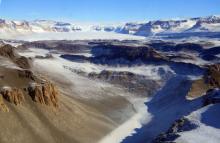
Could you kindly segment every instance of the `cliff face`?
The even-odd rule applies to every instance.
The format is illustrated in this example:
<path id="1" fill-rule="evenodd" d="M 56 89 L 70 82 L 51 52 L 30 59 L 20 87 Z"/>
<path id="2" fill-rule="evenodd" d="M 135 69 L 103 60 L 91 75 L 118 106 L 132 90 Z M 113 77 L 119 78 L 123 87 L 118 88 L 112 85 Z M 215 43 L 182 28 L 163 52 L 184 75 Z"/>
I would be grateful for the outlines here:
<path id="1" fill-rule="evenodd" d="M 48 82 L 41 84 L 33 84 L 29 86 L 28 91 L 29 95 L 31 96 L 32 100 L 38 103 L 49 106 L 58 107 L 58 94 L 59 94 L 57 89 L 52 83 Z"/>
<path id="2" fill-rule="evenodd" d="M 5 103 L 6 102 L 8 102 L 15 105 L 19 105 L 23 102 L 25 101 L 25 97 L 26 95 L 31 97 L 33 101 L 47 106 L 52 107 L 58 108 L 58 98 L 59 94 L 58 90 L 55 85 L 48 81 L 44 82 L 46 83 L 38 84 L 31 84 L 28 88 L 27 93 L 25 89 L 14 88 L 8 87 L 3 87 L 0 91 L 0 111 L 7 112 L 9 111 L 9 109 Z"/>
<path id="3" fill-rule="evenodd" d="M 216 88 L 220 88 L 220 64 L 214 64 L 216 65 L 211 65 L 207 67 L 207 71 L 205 75 L 204 75 L 202 79 L 200 79 L 193 81 L 192 86 L 188 95 L 188 97 L 195 98 L 205 94 L 208 90 Z"/>
<path id="4" fill-rule="evenodd" d="M 3 96 L 0 94 L 0 111 L 5 112 L 9 112 L 9 110 L 5 103 L 4 102 Z"/>
<path id="5" fill-rule="evenodd" d="M 220 64 L 216 64 L 214 65 L 208 66 L 208 70 L 207 74 L 205 78 L 206 78 L 206 82 L 211 86 L 215 88 L 218 88 L 216 87 L 220 88 Z"/>
<path id="6" fill-rule="evenodd" d="M 55 85 L 48 81 L 39 77 L 32 72 L 29 68 L 30 68 L 30 64 L 29 59 L 26 58 L 18 55 L 15 50 L 15 47 L 14 47 L 10 45 L 4 45 L 0 47 L 0 56 L 10 60 L 22 69 L 17 69 L 5 67 L 0 67 L 0 110 L 5 112 L 10 110 L 9 109 L 5 103 L 8 102 L 15 105 L 18 105 L 23 104 L 21 103 L 25 101 L 25 96 L 30 96 L 34 102 L 37 102 L 45 105 L 54 107 L 58 107 L 58 90 L 55 86 Z M 36 83 L 31 85 L 30 87 L 30 83 Z"/>
<path id="7" fill-rule="evenodd" d="M 0 47 L 0 56 L 7 57 L 5 58 L 10 58 L 11 59 L 16 57 L 14 50 L 14 48 L 10 45 L 4 45 Z"/>
<path id="8" fill-rule="evenodd" d="M 25 100 L 23 91 L 21 89 L 15 88 L 5 87 L 1 89 L 0 92 L 0 111 L 5 112 L 9 112 L 9 109 L 5 103 L 6 102 L 8 102 L 15 105 L 19 105 Z"/>
<path id="9" fill-rule="evenodd" d="M 130 72 L 126 72 L 120 71 L 122 72 L 103 70 L 105 71 L 103 71 L 99 73 L 89 73 L 88 76 L 89 78 L 94 79 L 98 79 L 104 81 L 106 81 L 112 84 L 121 86 L 122 87 L 126 90 L 133 93 L 136 93 L 143 96 L 150 96 L 154 94 L 160 87 L 160 84 L 156 81 L 149 79 L 146 77 L 142 75 L 135 74 Z"/>
<path id="10" fill-rule="evenodd" d="M 7 101 L 16 105 L 17 105 L 21 104 L 24 100 L 24 95 L 22 90 L 21 89 L 6 87 L 2 89 L 0 93 L 6 101 Z"/>

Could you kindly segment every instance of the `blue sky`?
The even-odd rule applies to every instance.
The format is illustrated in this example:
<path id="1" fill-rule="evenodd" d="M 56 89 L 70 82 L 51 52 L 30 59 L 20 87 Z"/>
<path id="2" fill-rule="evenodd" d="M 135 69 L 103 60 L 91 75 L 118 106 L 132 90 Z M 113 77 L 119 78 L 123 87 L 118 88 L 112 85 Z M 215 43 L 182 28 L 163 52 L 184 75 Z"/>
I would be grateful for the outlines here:
<path id="1" fill-rule="evenodd" d="M 28 20 L 41 19 L 68 20 L 74 21 L 101 22 L 111 22 L 134 21 L 152 20 L 159 19 L 180 18 L 184 18 L 202 16 L 207 16 L 215 14 L 220 14 L 220 0 L 1 0 L 0 9 L 0 17 L 10 19 L 24 19 Z"/>

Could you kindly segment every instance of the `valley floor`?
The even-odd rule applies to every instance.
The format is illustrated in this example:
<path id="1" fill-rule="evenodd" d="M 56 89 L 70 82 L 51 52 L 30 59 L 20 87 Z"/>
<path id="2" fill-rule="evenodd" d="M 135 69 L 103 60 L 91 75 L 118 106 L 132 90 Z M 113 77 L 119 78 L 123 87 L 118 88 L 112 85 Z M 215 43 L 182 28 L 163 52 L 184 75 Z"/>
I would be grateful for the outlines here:
<path id="1" fill-rule="evenodd" d="M 52 40 L 48 40 L 44 41 L 26 42 L 22 41 L 3 41 L 14 46 L 6 45 L 0 46 L 0 109 L 7 111 L 4 107 L 8 107 L 9 112 L 0 112 L 0 126 L 4 129 L 0 134 L 0 143 L 39 143 L 37 142 L 53 143 L 146 143 L 191 142 L 197 140 L 190 135 L 195 135 L 198 130 L 200 135 L 205 134 L 201 129 L 207 129 L 214 132 L 212 143 L 216 143 L 218 139 L 219 125 L 212 126 L 212 121 L 217 122 L 217 120 L 210 120 L 217 117 L 211 116 L 218 111 L 218 105 L 219 99 L 214 96 L 207 98 L 210 91 L 220 88 L 220 74 L 218 42 L 209 43 L 204 43 L 200 41 L 194 41 L 194 43 L 185 43 L 185 40 L 177 43 L 164 41 L 143 41 L 127 40 L 123 41 L 115 40 L 84 40 L 80 41 Z M 53 108 L 43 103 L 40 95 L 56 94 L 55 86 L 59 90 L 58 103 L 52 104 Z M 11 91 L 15 87 L 24 92 L 24 99 L 20 102 Z M 39 101 L 32 97 L 31 90 L 36 90 L 35 96 L 40 96 Z M 48 81 L 57 86 L 50 85 L 48 91 L 44 91 Z M 201 114 L 206 115 L 211 118 L 205 118 L 206 124 L 201 119 Z M 55 97 L 50 98 L 51 102 L 57 101 Z M 13 96 L 14 103 L 7 96 Z M 46 101 L 49 97 L 44 97 Z M 205 140 L 209 139 L 204 136 Z"/>

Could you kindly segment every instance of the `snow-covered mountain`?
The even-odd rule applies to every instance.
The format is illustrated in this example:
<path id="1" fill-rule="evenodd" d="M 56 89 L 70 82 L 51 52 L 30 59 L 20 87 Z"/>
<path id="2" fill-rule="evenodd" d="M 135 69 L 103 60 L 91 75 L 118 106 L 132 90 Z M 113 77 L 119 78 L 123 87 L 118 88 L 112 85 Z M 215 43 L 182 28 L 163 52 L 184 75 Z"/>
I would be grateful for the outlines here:
<path id="1" fill-rule="evenodd" d="M 80 24 L 76 24 L 65 22 L 54 21 L 46 20 L 25 21 L 16 21 L 0 19 L 0 31 L 3 32 L 3 31 L 8 32 L 22 32 L 20 33 L 31 32 L 39 33 L 46 32 L 66 32 L 85 31 L 105 31 L 107 32 L 118 31 L 116 30 L 121 28 L 117 26 L 108 26 L 100 25 L 86 24 L 88 25 Z"/>
<path id="2" fill-rule="evenodd" d="M 148 36 L 154 35 L 157 34 L 166 34 L 181 33 L 185 33 L 204 32 L 220 32 L 220 17 L 218 16 L 209 16 L 211 17 L 201 18 L 194 18 L 183 20 L 169 20 L 163 21 L 165 20 L 151 21 L 142 25 L 135 34 L 137 35 Z"/>
<path id="3" fill-rule="evenodd" d="M 98 32 L 110 32 L 124 34 L 128 34 L 142 36 L 148 36 L 165 34 L 184 33 L 207 32 L 220 32 L 220 16 L 209 16 L 211 17 L 199 18 L 195 18 L 180 20 L 163 20 L 151 21 L 144 23 L 133 22 L 121 24 L 113 24 L 109 25 L 97 24 L 80 24 L 64 22 L 52 21 L 46 20 L 24 21 L 17 21 L 0 19 L 0 34 L 8 34 L 12 35 L 21 34 L 37 33 L 54 32 L 83 32 L 87 31 Z"/>

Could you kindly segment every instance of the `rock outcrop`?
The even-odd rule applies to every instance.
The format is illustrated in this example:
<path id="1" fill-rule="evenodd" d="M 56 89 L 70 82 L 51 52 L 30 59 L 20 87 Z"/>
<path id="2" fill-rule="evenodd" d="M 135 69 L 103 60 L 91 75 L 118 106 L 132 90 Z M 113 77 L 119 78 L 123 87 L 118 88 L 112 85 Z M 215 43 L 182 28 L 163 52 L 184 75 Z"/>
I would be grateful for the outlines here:
<path id="1" fill-rule="evenodd" d="M 118 45 L 114 45 L 108 44 L 110 45 L 101 45 L 93 47 L 91 51 L 94 57 L 89 61 L 91 61 L 95 63 L 108 64 L 117 64 L 122 63 L 120 64 L 125 64 L 137 62 L 139 61 L 140 62 L 148 63 L 166 61 L 167 59 L 168 58 L 164 56 L 153 49 L 147 46 L 136 46 Z M 118 61 L 120 62 L 115 62 Z"/>
<path id="2" fill-rule="evenodd" d="M 29 95 L 31 96 L 32 100 L 38 103 L 49 106 L 58 107 L 58 96 L 59 94 L 57 89 L 53 84 L 49 82 L 47 82 L 40 84 L 34 83 L 29 86 L 28 91 Z"/>
<path id="3" fill-rule="evenodd" d="M 216 65 L 212 65 L 208 66 L 208 70 L 206 75 L 205 76 L 206 83 L 210 85 L 209 86 L 213 87 L 214 88 L 220 87 L 220 64 L 214 64 Z"/>
<path id="4" fill-rule="evenodd" d="M 28 59 L 25 57 L 18 55 L 15 50 L 15 47 L 14 47 L 10 45 L 4 45 L 0 47 L 0 56 L 5 57 L 9 59 L 19 67 L 25 69 L 29 69 L 30 67 L 30 63 L 29 59 Z"/>
<path id="5" fill-rule="evenodd" d="M 30 67 L 30 62 L 28 58 L 18 55 L 15 49 L 17 49 L 16 48 L 10 45 L 4 45 L 0 46 L 0 56 L 9 59 L 19 67 L 22 69 L 13 69 L 4 67 L 0 67 L 1 68 L 0 81 L 0 111 L 8 112 L 10 110 L 9 109 L 5 103 L 9 102 L 10 103 L 16 105 L 20 105 L 25 100 L 25 96 L 29 96 L 31 97 L 33 101 L 46 105 L 54 107 L 58 107 L 58 91 L 56 87 L 50 82 L 46 80 L 45 80 L 41 77 L 36 75 L 29 69 Z M 28 83 L 33 83 L 34 82 L 35 84 L 28 85 L 30 84 Z"/>
<path id="6" fill-rule="evenodd" d="M 5 112 L 9 112 L 9 108 L 7 106 L 4 102 L 3 96 L 0 94 L 0 111 Z"/>
<path id="7" fill-rule="evenodd" d="M 21 68 L 25 69 L 29 69 L 30 67 L 30 62 L 28 58 L 22 56 L 18 58 L 16 58 L 13 60 L 15 63 L 17 65 Z"/>
<path id="8" fill-rule="evenodd" d="M 1 90 L 0 94 L 4 97 L 3 98 L 9 102 L 14 104 L 17 105 L 21 104 L 24 100 L 24 94 L 22 90 L 21 89 L 6 87 L 5 87 Z"/>
<path id="9" fill-rule="evenodd" d="M 212 104 L 219 104 L 220 102 L 220 89 L 218 88 L 214 89 L 212 89 L 207 92 L 203 99 L 204 99 L 203 103 L 205 107 L 206 106 Z"/>
<path id="10" fill-rule="evenodd" d="M 11 59 L 16 57 L 16 55 L 14 51 L 14 47 L 10 45 L 4 45 L 0 47 L 0 56 L 6 57 Z"/>
<path id="11" fill-rule="evenodd" d="M 131 92 L 136 93 L 139 95 L 146 96 L 150 96 L 154 94 L 160 87 L 160 84 L 156 81 L 149 79 L 146 77 L 142 75 L 135 74 L 130 72 L 122 71 L 113 71 L 103 70 L 102 72 L 98 73 L 89 73 L 88 76 L 89 78 L 94 79 L 98 79 L 104 81 L 106 81 L 114 85 L 118 85 L 124 88 L 128 91 Z"/>
<path id="12" fill-rule="evenodd" d="M 18 70 L 18 76 L 22 78 L 26 78 L 32 80 L 33 81 L 37 80 L 37 78 L 33 73 L 32 71 L 28 70 Z"/>
<path id="13" fill-rule="evenodd" d="M 58 90 L 55 85 L 48 81 L 45 82 L 41 84 L 33 83 L 35 84 L 32 84 L 27 88 L 22 89 L 9 87 L 3 87 L 0 91 L 0 111 L 7 112 L 9 112 L 9 109 L 5 103 L 5 101 L 15 105 L 20 105 L 25 99 L 25 95 L 29 95 L 35 103 L 36 102 L 45 105 L 57 108 L 58 106 L 58 97 L 59 93 Z"/>
<path id="14" fill-rule="evenodd" d="M 214 64 L 216 65 L 211 65 L 207 66 L 207 71 L 203 77 L 204 78 L 193 81 L 192 86 L 188 94 L 188 97 L 192 98 L 196 98 L 200 96 L 205 95 L 205 94 L 208 90 L 216 88 L 220 88 L 220 64 Z"/>
<path id="15" fill-rule="evenodd" d="M 152 141 L 152 143 L 173 143 L 173 141 L 179 137 L 178 133 L 186 131 L 189 131 L 193 129 L 197 128 L 197 125 L 193 124 L 186 118 L 182 118 L 180 119 L 175 121 L 168 130 L 167 132 L 161 134 Z"/>

